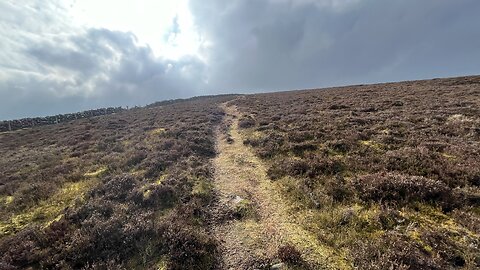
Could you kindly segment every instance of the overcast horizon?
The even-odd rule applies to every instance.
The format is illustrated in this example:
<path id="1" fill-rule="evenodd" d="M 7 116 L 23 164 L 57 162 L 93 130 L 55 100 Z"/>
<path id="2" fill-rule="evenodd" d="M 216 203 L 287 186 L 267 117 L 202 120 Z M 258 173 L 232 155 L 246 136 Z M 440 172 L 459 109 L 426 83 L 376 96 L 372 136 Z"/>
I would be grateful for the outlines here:
<path id="1" fill-rule="evenodd" d="M 101 2 L 92 0 L 29 0 L 23 1 L 5 0 L 0 3 L 0 34 L 0 120 L 74 112 L 103 107 L 143 105 L 163 100 L 215 94 L 265 92 L 348 85 L 450 77 L 480 74 L 480 15 L 480 0 L 427 0 L 423 1 L 403 0 L 256 0 L 208 1 L 168 0 L 160 1 L 148 0 L 133 4 L 127 0 L 106 0 Z"/>

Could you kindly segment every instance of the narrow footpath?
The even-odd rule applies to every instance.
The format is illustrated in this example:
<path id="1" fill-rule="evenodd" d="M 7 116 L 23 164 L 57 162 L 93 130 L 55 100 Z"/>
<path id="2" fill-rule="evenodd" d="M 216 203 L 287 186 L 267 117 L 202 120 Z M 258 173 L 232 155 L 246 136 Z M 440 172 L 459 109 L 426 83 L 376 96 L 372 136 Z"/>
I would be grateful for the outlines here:
<path id="1" fill-rule="evenodd" d="M 295 217 L 290 213 L 288 204 L 282 197 L 274 183 L 268 179 L 265 167 L 250 147 L 244 145 L 242 135 L 238 128 L 238 120 L 240 115 L 236 107 L 226 104 L 221 105 L 226 113 L 222 127 L 218 129 L 216 136 L 217 144 L 217 156 L 214 161 L 215 171 L 214 185 L 218 200 L 212 210 L 214 219 L 212 229 L 214 235 L 219 242 L 221 255 L 220 262 L 220 269 L 250 269 L 255 265 L 270 261 L 271 264 L 280 263 L 276 257 L 279 247 L 287 244 L 293 246 L 300 251 L 306 266 L 300 268 L 321 269 L 337 269 L 346 267 L 342 262 L 335 258 L 330 249 L 325 247 L 310 233 L 295 222 Z M 278 264 L 279 269 L 288 269 L 286 265 Z"/>

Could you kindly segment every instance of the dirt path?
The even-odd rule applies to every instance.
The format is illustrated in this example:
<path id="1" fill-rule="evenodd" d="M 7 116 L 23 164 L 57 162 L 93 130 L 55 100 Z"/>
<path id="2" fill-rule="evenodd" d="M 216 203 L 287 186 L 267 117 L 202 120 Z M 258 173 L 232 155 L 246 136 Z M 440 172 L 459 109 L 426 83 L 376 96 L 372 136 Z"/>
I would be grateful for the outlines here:
<path id="1" fill-rule="evenodd" d="M 329 249 L 322 246 L 312 234 L 297 225 L 293 216 L 289 212 L 289 207 L 278 192 L 274 184 L 267 178 L 266 169 L 250 148 L 243 144 L 242 134 L 238 129 L 238 123 L 239 113 L 234 106 L 222 105 L 227 114 L 223 123 L 230 123 L 230 128 L 217 131 L 217 148 L 218 154 L 214 161 L 215 171 L 215 187 L 219 199 L 213 211 L 215 219 L 212 230 L 215 236 L 221 244 L 220 250 L 222 254 L 221 263 L 221 269 L 248 269 L 252 267 L 252 263 L 268 262 L 268 264 L 279 262 L 276 256 L 279 247 L 286 244 L 294 245 L 302 254 L 302 259 L 315 269 L 333 268 L 334 269 L 344 267 L 326 267 L 338 263 Z M 227 141 L 228 132 L 233 140 Z M 281 269 L 287 269 L 284 265 Z"/>

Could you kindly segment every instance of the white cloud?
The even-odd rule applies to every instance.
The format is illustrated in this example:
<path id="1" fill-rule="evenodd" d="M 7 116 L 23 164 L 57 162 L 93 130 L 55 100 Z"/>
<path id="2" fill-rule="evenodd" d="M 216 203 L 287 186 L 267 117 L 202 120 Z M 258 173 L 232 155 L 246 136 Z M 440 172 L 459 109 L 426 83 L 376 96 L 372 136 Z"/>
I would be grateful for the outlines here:
<path id="1" fill-rule="evenodd" d="M 190 96 L 198 93 L 193 89 L 201 85 L 203 73 L 203 64 L 199 58 L 191 55 L 182 44 L 184 37 L 180 35 L 174 40 L 176 49 L 172 49 L 172 55 L 155 54 L 148 41 L 155 36 L 161 41 L 163 35 L 170 31 L 172 20 L 165 21 L 165 29 L 160 28 L 154 33 L 152 28 L 146 30 L 144 40 L 138 41 L 135 31 L 144 24 L 153 23 L 148 21 L 148 16 L 135 24 L 132 17 L 132 29 L 119 23 L 117 15 L 127 16 L 127 2 L 119 3 L 120 12 L 110 18 L 111 24 L 94 17 L 89 18 L 90 22 L 81 23 L 79 19 L 71 16 L 75 9 L 75 3 L 70 4 L 63 2 L 30 0 L 21 3 L 10 1 L 0 3 L 0 14 L 15 14 L 15 16 L 6 16 L 0 25 L 0 34 L 3 40 L 0 44 L 0 119 L 48 114 L 54 112 L 89 109 L 101 106 L 124 105 L 141 105 L 164 99 Z M 159 13 L 167 16 L 174 15 L 180 18 L 175 8 L 169 12 Z M 110 1 L 110 7 L 117 6 L 116 0 L 114 5 Z M 100 27 L 105 23 L 110 29 Z M 154 10 L 159 6 L 147 6 Z"/>
<path id="2" fill-rule="evenodd" d="M 178 59 L 186 55 L 196 55 L 200 44 L 200 40 L 193 26 L 192 17 L 188 8 L 188 0 L 145 0 L 140 3 L 133 4 L 131 0 L 82 0 L 74 2 L 69 11 L 76 24 L 99 28 L 135 33 L 140 45 L 149 45 L 157 57 L 162 57 L 172 59 Z M 166 39 L 162 37 L 170 33 L 175 17 L 179 32 Z"/>
<path id="3" fill-rule="evenodd" d="M 216 0 L 201 1 L 173 0 L 145 0 L 140 3 L 126 0 L 26 0 L 20 1 L 2 0 L 0 7 L 0 119 L 49 114 L 115 105 L 140 105 L 164 99 L 231 91 L 238 92 L 270 91 L 282 89 L 293 89 L 333 85 L 460 75 L 479 73 L 480 50 L 479 17 L 480 2 L 476 0 L 425 0 L 420 2 L 413 0 Z"/>

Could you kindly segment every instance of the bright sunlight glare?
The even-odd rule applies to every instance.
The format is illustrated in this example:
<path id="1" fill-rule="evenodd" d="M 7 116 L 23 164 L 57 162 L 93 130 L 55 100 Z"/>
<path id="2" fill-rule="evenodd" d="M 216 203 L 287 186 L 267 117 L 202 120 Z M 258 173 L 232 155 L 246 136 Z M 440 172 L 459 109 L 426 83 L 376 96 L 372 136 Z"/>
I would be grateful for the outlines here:
<path id="1" fill-rule="evenodd" d="M 105 28 L 112 30 L 131 32 L 137 37 L 139 43 L 148 45 L 157 57 L 162 57 L 175 60 L 187 55 L 197 55 L 201 40 L 194 27 L 192 16 L 189 10 L 187 0 L 164 0 L 160 1 L 154 0 L 135 1 L 125 0 L 104 0 L 100 1 L 92 0 L 80 0 L 71 5 L 72 17 L 76 23 L 89 27 Z"/>

